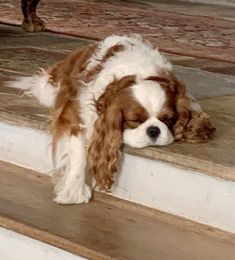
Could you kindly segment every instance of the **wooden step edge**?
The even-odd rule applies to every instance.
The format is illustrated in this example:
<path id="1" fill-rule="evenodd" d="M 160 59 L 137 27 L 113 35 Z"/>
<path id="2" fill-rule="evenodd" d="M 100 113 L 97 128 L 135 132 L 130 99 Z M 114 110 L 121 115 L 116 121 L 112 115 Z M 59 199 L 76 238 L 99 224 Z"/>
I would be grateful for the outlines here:
<path id="1" fill-rule="evenodd" d="M 208 175 L 212 177 L 218 177 L 227 181 L 235 181 L 235 168 L 211 162 L 194 157 L 172 152 L 164 148 L 156 149 L 152 147 L 148 147 L 140 149 L 131 147 L 125 144 L 122 149 L 123 152 L 132 155 L 147 158 L 152 160 L 156 160 L 170 164 L 187 170 L 191 170 L 199 172 Z M 21 115 L 17 116 L 7 111 L 0 111 L 0 122 L 12 125 L 12 126 L 16 125 L 18 127 L 26 127 L 31 128 L 48 133 L 50 132 L 48 122 L 38 122 L 37 119 L 33 120 L 30 118 L 25 117 Z"/>
<path id="2" fill-rule="evenodd" d="M 96 259 L 104 260 L 111 259 L 110 256 L 101 253 L 91 249 L 87 247 L 73 242 L 58 235 L 49 232 L 39 228 L 23 222 L 8 216 L 3 215 L 0 211 L 0 226 L 7 229 L 14 231 L 21 234 L 43 242 L 62 249 L 63 250 L 67 251 L 79 256 L 87 258 L 93 260 L 98 260 Z M 10 166 L 12 170 L 22 177 L 29 179 L 38 183 L 51 183 L 51 177 L 23 167 L 6 162 L 0 160 L 0 170 L 5 171 Z M 50 191 L 53 192 L 53 190 Z"/>
<path id="3" fill-rule="evenodd" d="M 79 244 L 75 243 L 71 241 L 54 234 L 52 234 L 46 231 L 16 220 L 7 216 L 0 215 L 0 226 L 7 229 L 32 238 L 38 240 L 56 247 L 74 254 L 83 257 L 90 259 L 97 259 L 104 260 L 111 259 L 110 256 L 105 255 L 101 253 L 88 248 Z"/>
<path id="4" fill-rule="evenodd" d="M 163 223 L 172 225 L 177 227 L 177 228 L 203 235 L 208 237 L 217 239 L 217 240 L 235 245 L 235 234 L 227 232 L 218 228 L 212 227 L 189 220 L 188 219 L 164 212 L 133 202 L 125 200 L 115 197 L 110 194 L 107 194 L 103 192 L 95 191 L 94 194 L 93 199 L 101 202 L 107 205 L 113 206 L 122 209 L 147 217 L 149 217 Z M 6 162 L 0 161 L 0 169 L 6 170 L 10 164 L 11 167 L 17 174 L 22 176 L 22 177 L 30 179 L 36 182 L 43 183 L 47 183 L 51 182 L 51 177 L 47 175 L 42 174 L 32 170 L 26 169 L 17 165 L 14 165 Z M 11 229 L 11 220 L 9 220 L 9 225 L 5 228 Z M 0 220 L 0 226 L 2 225 L 1 218 Z M 12 230 L 19 232 L 16 230 L 14 230 L 14 224 Z M 78 251 L 70 251 L 76 253 Z M 77 250 L 80 249 L 75 247 Z M 27 233 L 30 235 L 30 232 Z M 44 241 L 48 243 L 48 241 Z"/>
<path id="5" fill-rule="evenodd" d="M 123 148 L 123 152 L 132 155 L 147 158 L 153 160 L 158 160 L 162 162 L 165 162 L 174 166 L 175 165 L 183 169 L 196 171 L 214 177 L 218 177 L 223 179 L 227 181 L 235 181 L 235 168 L 224 166 L 194 157 L 191 157 L 186 155 L 174 153 L 165 149 L 155 149 L 151 147 L 143 148 L 144 149 L 133 148 L 129 146 L 125 145 Z"/>
<path id="6" fill-rule="evenodd" d="M 94 199 L 102 202 L 116 207 L 134 212 L 137 214 L 152 218 L 160 222 L 167 224 L 173 225 L 182 230 L 185 230 L 206 236 L 211 238 L 215 238 L 222 242 L 230 243 L 235 245 L 235 234 L 213 227 L 203 224 L 178 216 L 152 208 L 133 202 L 125 200 L 100 192 L 94 191 Z"/>
<path id="7" fill-rule="evenodd" d="M 45 121 L 41 122 L 38 121 L 38 118 L 33 119 L 32 117 L 29 117 L 16 114 L 13 112 L 8 111 L 4 111 L 0 109 L 0 122 L 11 125 L 12 126 L 21 127 L 25 127 L 41 131 L 48 133 L 50 132 L 48 122 Z"/>

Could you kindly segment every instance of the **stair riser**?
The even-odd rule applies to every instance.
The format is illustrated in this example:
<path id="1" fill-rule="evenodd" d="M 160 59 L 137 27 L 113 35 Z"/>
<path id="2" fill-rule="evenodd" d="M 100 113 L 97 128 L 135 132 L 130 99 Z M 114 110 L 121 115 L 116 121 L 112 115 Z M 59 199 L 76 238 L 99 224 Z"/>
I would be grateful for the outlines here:
<path id="1" fill-rule="evenodd" d="M 201 223 L 235 233 L 235 182 L 225 180 L 207 175 L 197 172 L 186 170 L 161 162 L 133 156 L 125 154 L 122 170 L 119 176 L 117 189 L 112 193 L 117 197 L 132 201 L 157 209 Z"/>
<path id="2" fill-rule="evenodd" d="M 28 260 L 32 260 L 32 255 L 34 260 L 48 259 L 53 260 L 86 260 L 86 258 L 74 255 L 70 253 L 55 247 L 34 239 L 28 237 L 6 229 L 0 227 L 0 245 L 1 243 L 0 252 L 0 259 L 5 260 L 21 259 Z M 11 249 L 14 248 L 14 250 Z"/>
<path id="3" fill-rule="evenodd" d="M 1 160 L 10 162 L 14 164 L 34 170 L 41 173 L 47 173 L 53 169 L 53 165 L 52 160 L 50 149 L 50 140 L 49 136 L 45 133 L 34 129 L 24 127 L 20 127 L 9 125 L 4 123 L 0 123 L 0 134 L 1 138 L 0 145 L 0 158 Z"/>
<path id="4" fill-rule="evenodd" d="M 235 182 L 225 180 L 200 173 L 186 170 L 167 164 L 157 161 L 150 160 L 145 158 L 124 154 L 121 166 L 120 172 L 113 190 L 112 195 L 120 198 L 138 203 L 176 215 L 181 216 L 194 221 L 235 233 Z M 46 174 L 51 171 L 53 167 L 49 147 L 50 139 L 48 135 L 42 132 L 33 129 L 18 127 L 0 123 L 0 134 L 1 138 L 0 149 L 0 159 L 32 169 Z"/>

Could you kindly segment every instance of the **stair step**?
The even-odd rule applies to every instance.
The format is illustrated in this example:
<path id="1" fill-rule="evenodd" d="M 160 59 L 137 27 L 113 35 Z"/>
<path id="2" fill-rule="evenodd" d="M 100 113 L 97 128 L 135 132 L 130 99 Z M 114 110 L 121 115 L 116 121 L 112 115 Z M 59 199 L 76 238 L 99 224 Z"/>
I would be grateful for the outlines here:
<path id="1" fill-rule="evenodd" d="M 217 132 L 215 138 L 207 143 L 193 144 L 175 143 L 166 147 L 135 149 L 127 146 L 123 147 L 123 164 L 117 177 L 116 185 L 111 192 L 114 196 L 183 217 L 231 232 L 235 234 L 235 163 L 234 159 L 235 143 L 234 135 L 235 113 L 235 80 L 233 67 L 224 62 L 209 61 L 196 58 L 173 55 L 168 56 L 176 65 L 175 70 L 179 77 L 185 81 L 189 89 L 199 100 L 202 106 L 211 116 L 217 128 Z M 20 91 L 7 88 L 0 84 L 0 159 L 47 174 L 53 168 L 50 154 L 49 117 L 49 110 L 39 105 L 36 100 L 23 95 Z M 14 27 L 0 25 L 4 30 L 9 32 L 0 44 L 0 57 L 1 61 L 0 72 L 0 81 L 6 80 L 19 75 L 33 74 L 38 67 L 46 67 L 61 58 L 76 46 L 87 44 L 89 40 L 46 33 L 40 33 L 35 36 L 23 33 Z M 221 73 L 211 73 L 217 70 Z"/>
<path id="2" fill-rule="evenodd" d="M 92 259 L 181 259 L 201 259 L 212 260 L 232 259 L 235 253 L 235 236 L 225 232 L 192 222 L 145 207 L 111 197 L 104 194 L 96 193 L 92 202 L 84 205 L 61 206 L 52 201 L 52 188 L 50 177 L 4 162 L 0 162 L 0 226 L 58 247 L 75 254 Z"/>
<path id="3" fill-rule="evenodd" d="M 186 169 L 193 170 L 213 176 L 222 178 L 226 180 L 230 180 L 235 181 L 235 162 L 234 158 L 235 146 L 234 130 L 235 118 L 235 96 L 220 96 L 222 97 L 207 98 L 200 101 L 202 106 L 210 115 L 217 129 L 216 135 L 214 139 L 205 143 L 195 144 L 175 143 L 169 146 L 163 147 L 150 147 L 139 149 L 124 146 L 123 151 L 129 154 L 135 155 L 165 162 L 182 167 Z M 23 96 L 21 91 L 0 86 L 0 121 L 13 125 L 28 127 L 42 131 L 49 132 L 49 118 L 50 110 L 39 105 L 37 101 L 27 96 Z"/>
<path id="4" fill-rule="evenodd" d="M 41 260 L 45 259 L 54 260 L 85 260 L 85 258 L 77 255 L 71 254 L 71 253 L 54 246 L 48 244 L 40 241 L 18 233 L 14 231 L 4 228 L 0 227 L 0 245 L 1 243 L 0 251 L 0 259 L 3 260 L 19 260 L 17 259 L 31 260 L 33 255 L 33 259 Z M 12 248 L 16 249 L 18 250 L 12 250 Z"/>
<path id="5" fill-rule="evenodd" d="M 162 161 L 207 174 L 229 180 L 235 181 L 235 162 L 234 158 L 235 142 L 233 131 L 233 127 L 235 123 L 235 76 L 224 74 L 209 72 L 221 68 L 222 72 L 224 68 L 229 68 L 228 63 L 205 60 L 203 64 L 208 64 L 208 68 L 202 65 L 202 59 L 198 59 L 173 55 L 168 55 L 175 65 L 176 74 L 184 81 L 191 94 L 200 99 L 201 105 L 210 115 L 217 128 L 217 132 L 215 137 L 212 141 L 201 144 L 194 144 L 176 143 L 166 147 L 135 149 L 128 147 L 124 147 L 124 152 L 134 155 Z M 0 44 L 0 59 L 2 60 L 0 68 L 0 82 L 21 75 L 31 75 L 38 71 L 39 67 L 46 68 L 55 62 L 63 58 L 67 52 L 72 50 L 79 46 L 85 45 L 91 42 L 90 40 L 53 34 L 43 33 L 39 36 L 43 38 L 39 41 L 37 36 L 26 37 L 24 33 L 14 27 L 4 25 L 0 25 L 5 30 L 9 29 L 9 34 L 5 36 Z M 22 96 L 22 92 L 4 87 L 0 83 L 0 120 L 10 124 L 29 127 L 49 132 L 49 118 L 50 110 L 39 105 L 37 101 L 27 96 Z M 230 69 L 233 75 L 235 74 L 234 66 Z M 198 66 L 201 68 L 194 68 Z"/>

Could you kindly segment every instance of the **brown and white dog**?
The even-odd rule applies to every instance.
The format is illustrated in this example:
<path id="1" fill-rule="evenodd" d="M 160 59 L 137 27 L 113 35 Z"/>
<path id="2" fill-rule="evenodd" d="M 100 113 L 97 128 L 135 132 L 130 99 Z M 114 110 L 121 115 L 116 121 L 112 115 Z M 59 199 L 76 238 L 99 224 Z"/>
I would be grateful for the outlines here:
<path id="1" fill-rule="evenodd" d="M 95 176 L 96 184 L 102 189 L 109 190 L 113 182 L 113 175 L 117 170 L 120 153 L 119 149 L 122 143 L 138 148 L 149 146 L 163 146 L 178 140 L 189 142 L 201 142 L 207 140 L 215 130 L 211 123 L 208 115 L 202 111 L 198 103 L 186 93 L 184 84 L 178 80 L 172 71 L 170 62 L 148 43 L 139 36 L 111 36 L 100 42 L 78 50 L 74 52 L 62 61 L 56 64 L 48 70 L 31 77 L 21 78 L 10 86 L 23 89 L 29 92 L 39 100 L 43 105 L 53 108 L 52 129 L 52 148 L 54 156 L 56 170 L 60 172 L 60 176 L 57 180 L 55 185 L 56 201 L 63 204 L 88 202 L 91 197 L 91 189 L 85 182 L 85 175 L 86 171 Z"/>

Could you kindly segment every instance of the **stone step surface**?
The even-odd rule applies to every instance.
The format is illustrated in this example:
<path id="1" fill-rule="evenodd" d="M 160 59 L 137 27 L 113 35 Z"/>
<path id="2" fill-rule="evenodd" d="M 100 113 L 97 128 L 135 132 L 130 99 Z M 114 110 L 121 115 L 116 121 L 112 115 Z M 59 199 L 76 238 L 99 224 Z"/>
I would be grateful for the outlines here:
<path id="1" fill-rule="evenodd" d="M 235 252 L 235 239 L 234 235 L 167 214 L 108 196 L 96 192 L 94 198 L 89 204 L 65 206 L 56 204 L 52 199 L 52 185 L 49 177 L 5 162 L 0 162 L 0 226 L 47 243 L 83 257 L 90 259 L 149 259 L 209 260 L 233 259 Z"/>

